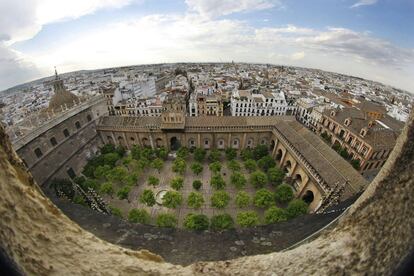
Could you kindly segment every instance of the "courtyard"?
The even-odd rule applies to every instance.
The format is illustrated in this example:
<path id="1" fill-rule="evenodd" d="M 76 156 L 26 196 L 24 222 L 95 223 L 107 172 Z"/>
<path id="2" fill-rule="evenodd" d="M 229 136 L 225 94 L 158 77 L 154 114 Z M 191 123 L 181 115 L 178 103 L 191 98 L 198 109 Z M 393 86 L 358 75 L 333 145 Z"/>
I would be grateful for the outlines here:
<path id="1" fill-rule="evenodd" d="M 172 153 L 162 148 L 156 149 L 135 147 L 129 151 L 109 145 L 101 149 L 101 154 L 90 160 L 84 169 L 82 175 L 75 178 L 74 182 L 84 189 L 95 189 L 107 204 L 113 214 L 129 220 L 130 222 L 148 224 L 164 227 L 176 227 L 197 230 L 213 229 L 218 230 L 274 223 L 287 220 L 307 212 L 307 205 L 303 200 L 294 199 L 293 188 L 285 183 L 285 174 L 271 157 L 266 146 L 259 146 L 253 149 L 246 149 L 240 152 L 233 149 L 221 150 L 209 150 L 180 148 Z M 77 194 L 73 201 L 82 204 L 82 200 Z"/>

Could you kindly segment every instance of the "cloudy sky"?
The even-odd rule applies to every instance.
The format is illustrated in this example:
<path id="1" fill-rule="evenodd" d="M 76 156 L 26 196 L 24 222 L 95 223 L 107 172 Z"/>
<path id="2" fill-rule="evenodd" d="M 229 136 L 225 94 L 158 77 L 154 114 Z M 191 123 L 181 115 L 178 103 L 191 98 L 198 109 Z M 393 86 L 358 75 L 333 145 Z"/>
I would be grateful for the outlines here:
<path id="1" fill-rule="evenodd" d="M 282 64 L 316 68 L 364 77 L 414 92 L 414 0 L 169 0 L 0 0 L 0 90 L 31 80 L 52 74 L 55 65 L 60 72 L 126 65 L 171 62 L 231 61 Z"/>

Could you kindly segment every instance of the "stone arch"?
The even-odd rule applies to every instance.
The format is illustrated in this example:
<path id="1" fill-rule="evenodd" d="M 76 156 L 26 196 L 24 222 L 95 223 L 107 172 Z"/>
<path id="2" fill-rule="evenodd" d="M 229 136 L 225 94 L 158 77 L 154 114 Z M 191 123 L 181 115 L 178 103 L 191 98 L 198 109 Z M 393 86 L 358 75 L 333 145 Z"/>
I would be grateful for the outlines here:
<path id="1" fill-rule="evenodd" d="M 163 140 L 161 138 L 157 138 L 156 141 L 156 147 L 159 148 L 163 147 Z"/>
<path id="2" fill-rule="evenodd" d="M 314 200 L 315 198 L 314 194 L 311 190 L 307 190 L 303 196 L 302 195 L 302 200 L 306 202 L 307 204 L 311 204 Z"/>
<path id="3" fill-rule="evenodd" d="M 211 145 L 210 139 L 208 138 L 204 138 L 203 143 L 203 148 L 206 149 L 210 149 Z"/>
<path id="4" fill-rule="evenodd" d="M 274 139 L 272 139 L 270 143 L 269 150 L 272 151 L 273 151 L 274 148 L 276 144 Z"/>
<path id="5" fill-rule="evenodd" d="M 253 138 L 249 138 L 247 141 L 246 146 L 248 148 L 253 148 L 254 146 L 254 139 Z"/>
<path id="6" fill-rule="evenodd" d="M 287 175 L 289 174 L 291 169 L 292 169 L 292 162 L 289 160 L 288 159 L 285 163 L 285 165 L 283 167 L 284 171 Z"/>
<path id="7" fill-rule="evenodd" d="M 225 140 L 223 139 L 218 139 L 217 144 L 217 148 L 220 149 L 224 149 L 225 147 Z"/>
<path id="8" fill-rule="evenodd" d="M 294 181 L 293 185 L 296 191 L 299 191 L 299 189 L 303 183 L 303 179 L 301 175 L 302 174 L 297 173 L 296 175 L 295 173 Z"/>
<path id="9" fill-rule="evenodd" d="M 240 140 L 238 138 L 234 138 L 232 141 L 231 147 L 235 149 L 239 149 L 240 145 Z"/>
<path id="10" fill-rule="evenodd" d="M 196 144 L 195 139 L 191 138 L 189 140 L 188 138 L 188 143 L 187 143 L 189 148 L 195 148 L 196 146 Z"/>
<path id="11" fill-rule="evenodd" d="M 150 146 L 150 142 L 149 142 L 148 138 L 145 137 L 141 139 L 142 144 L 145 148 L 146 147 Z"/>
<path id="12" fill-rule="evenodd" d="M 125 141 L 123 137 L 122 136 L 118 136 L 118 142 L 120 146 L 125 147 Z"/>
<path id="13" fill-rule="evenodd" d="M 261 146 L 262 145 L 266 145 L 267 143 L 267 139 L 265 138 L 261 138 L 260 141 Z"/>
<path id="14" fill-rule="evenodd" d="M 175 136 L 174 136 L 170 138 L 170 149 L 174 151 L 178 150 L 181 146 L 180 140 Z"/>
<path id="15" fill-rule="evenodd" d="M 275 160 L 276 158 L 276 161 L 280 162 L 283 156 L 283 152 L 282 149 L 278 149 L 276 155 Z"/>
<path id="16" fill-rule="evenodd" d="M 107 138 L 107 142 L 110 144 L 114 145 L 114 141 L 112 136 L 110 135 L 108 135 Z"/>

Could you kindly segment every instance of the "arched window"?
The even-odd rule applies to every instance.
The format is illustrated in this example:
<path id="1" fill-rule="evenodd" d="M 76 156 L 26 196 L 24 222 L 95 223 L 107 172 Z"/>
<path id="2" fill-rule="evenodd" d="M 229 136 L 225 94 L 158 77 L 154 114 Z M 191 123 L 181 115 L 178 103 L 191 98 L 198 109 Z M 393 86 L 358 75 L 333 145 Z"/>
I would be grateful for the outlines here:
<path id="1" fill-rule="evenodd" d="M 76 128 L 79 129 L 81 128 L 81 125 L 79 121 L 78 120 L 75 124 Z"/>
<path id="2" fill-rule="evenodd" d="M 42 150 L 41 152 L 40 148 L 36 148 L 34 151 L 34 152 L 38 159 L 39 158 L 43 156 Z"/>
<path id="3" fill-rule="evenodd" d="M 63 133 L 65 137 L 71 136 L 70 135 L 70 134 L 68 130 L 69 129 L 64 129 Z"/>
<path id="4" fill-rule="evenodd" d="M 92 119 L 91 115 L 88 114 L 87 116 L 87 120 L 88 122 L 92 120 Z"/>
<path id="5" fill-rule="evenodd" d="M 55 137 L 52 137 L 50 140 L 50 144 L 51 142 L 52 146 L 56 146 L 57 145 L 57 141 Z"/>

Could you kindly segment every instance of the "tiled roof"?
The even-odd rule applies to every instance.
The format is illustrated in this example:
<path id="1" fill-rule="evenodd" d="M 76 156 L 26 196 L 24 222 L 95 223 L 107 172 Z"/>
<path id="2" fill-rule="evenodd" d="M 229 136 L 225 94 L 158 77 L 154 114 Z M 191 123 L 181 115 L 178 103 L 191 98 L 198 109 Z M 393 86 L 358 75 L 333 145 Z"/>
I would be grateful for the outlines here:
<path id="1" fill-rule="evenodd" d="M 378 150 L 383 149 L 388 149 L 393 147 L 397 138 L 399 134 L 399 131 L 394 131 L 392 128 L 388 129 L 380 124 L 373 119 L 366 117 L 365 113 L 361 110 L 354 108 L 345 108 L 341 110 L 337 109 L 335 111 L 336 115 L 332 117 L 330 116 L 332 109 L 323 111 L 323 114 L 333 120 L 340 124 L 346 129 L 350 131 L 359 137 Z M 398 128 L 399 124 L 390 119 L 386 116 L 378 121 L 384 121 L 384 123 L 388 122 L 390 126 Z M 362 128 L 367 128 L 368 131 L 365 137 L 360 137 L 360 132 Z M 351 118 L 351 122 L 349 126 L 345 126 L 344 122 L 347 118 Z M 369 128 L 370 121 L 374 121 L 376 124 Z"/>
<path id="2" fill-rule="evenodd" d="M 296 121 L 293 116 L 263 117 L 241 117 L 227 116 L 223 117 L 207 116 L 201 117 L 186 117 L 185 128 L 198 127 L 208 128 L 221 127 L 252 127 L 269 127 L 269 131 L 275 129 L 289 141 L 290 145 L 297 150 L 322 178 L 328 187 L 333 188 L 338 184 L 342 184 L 349 180 L 349 185 L 346 185 L 343 197 L 344 199 L 360 191 L 367 185 L 367 181 L 345 160 L 341 157 L 332 149 L 319 137 Z M 99 126 L 103 127 L 120 126 L 138 128 L 147 128 L 151 126 L 161 126 L 161 117 L 115 117 L 111 116 L 101 118 Z"/>
<path id="3" fill-rule="evenodd" d="M 296 121 L 289 122 L 281 122 L 275 126 L 312 166 L 325 181 L 330 188 L 334 188 L 337 183 L 344 183 L 349 180 L 349 185 L 345 186 L 345 191 L 343 197 L 347 197 L 360 191 L 368 184 L 366 180 L 345 160 L 340 156 L 336 152 L 314 133 L 304 127 Z"/>

